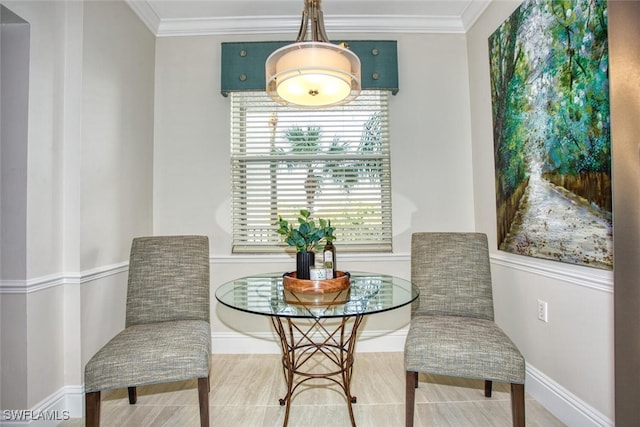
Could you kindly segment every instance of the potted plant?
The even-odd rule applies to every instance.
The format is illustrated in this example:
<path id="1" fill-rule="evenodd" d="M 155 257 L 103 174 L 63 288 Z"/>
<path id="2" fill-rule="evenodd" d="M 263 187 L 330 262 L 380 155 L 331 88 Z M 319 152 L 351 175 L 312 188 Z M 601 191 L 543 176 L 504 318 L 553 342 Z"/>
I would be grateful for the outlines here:
<path id="1" fill-rule="evenodd" d="M 298 228 L 295 227 L 295 223 L 291 224 L 279 215 L 277 232 L 283 236 L 285 243 L 296 248 L 296 276 L 300 279 L 310 279 L 309 270 L 315 263 L 315 256 L 314 249 L 319 246 L 321 241 L 325 240 L 329 242 L 336 238 L 333 234 L 334 230 L 329 221 L 322 219 L 318 219 L 318 224 L 311 220 L 309 211 L 304 209 L 299 211 L 298 224 Z"/>

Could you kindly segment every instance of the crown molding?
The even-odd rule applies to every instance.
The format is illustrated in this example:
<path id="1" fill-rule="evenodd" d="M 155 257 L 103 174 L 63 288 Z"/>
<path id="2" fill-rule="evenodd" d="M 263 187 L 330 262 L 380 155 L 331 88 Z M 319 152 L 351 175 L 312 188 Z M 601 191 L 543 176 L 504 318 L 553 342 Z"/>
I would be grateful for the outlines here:
<path id="1" fill-rule="evenodd" d="M 154 35 L 158 36 L 158 31 L 161 21 L 160 17 L 147 1 L 143 1 L 125 0 L 125 2 L 148 28 Z"/>
<path id="2" fill-rule="evenodd" d="M 461 16 L 462 28 L 463 26 L 465 34 L 472 27 L 477 20 L 484 12 L 489 5 L 493 0 L 478 0 L 470 2 L 468 6 Z"/>
<path id="3" fill-rule="evenodd" d="M 248 16 L 244 17 L 228 17 L 199 19 L 165 20 L 160 21 L 156 37 L 214 35 L 280 34 L 285 33 L 296 34 L 299 29 L 299 18 L 292 16 L 275 16 L 269 17 Z M 325 19 L 325 26 L 328 33 L 366 33 L 370 32 L 381 33 L 465 33 L 460 19 L 454 17 L 408 16 L 385 16 L 377 15 L 375 16 L 334 16 Z"/>
<path id="4" fill-rule="evenodd" d="M 124 0 L 156 37 L 219 35 L 279 34 L 286 33 L 297 34 L 300 19 L 298 15 L 284 16 L 255 16 L 177 19 L 161 19 L 151 5 L 146 1 Z M 397 15 L 357 15 L 325 17 L 325 27 L 329 33 L 455 33 L 464 34 L 484 11 L 491 0 L 478 0 L 471 3 L 461 16 Z"/>

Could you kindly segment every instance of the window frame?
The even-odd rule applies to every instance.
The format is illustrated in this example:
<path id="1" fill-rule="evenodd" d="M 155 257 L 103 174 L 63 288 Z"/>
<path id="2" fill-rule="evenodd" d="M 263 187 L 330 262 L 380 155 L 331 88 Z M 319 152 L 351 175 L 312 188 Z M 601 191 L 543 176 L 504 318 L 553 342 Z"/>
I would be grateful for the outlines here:
<path id="1" fill-rule="evenodd" d="M 231 92 L 231 98 L 232 250 L 234 254 L 264 253 L 277 253 L 290 249 L 277 233 L 277 221 L 279 216 L 295 223 L 301 209 L 308 209 L 316 222 L 319 218 L 330 219 L 336 230 L 336 246 L 343 252 L 392 252 L 391 163 L 389 128 L 389 90 L 372 89 L 364 91 L 359 98 L 349 104 L 320 111 L 281 106 L 268 99 L 264 92 Z M 319 121 L 322 135 L 314 138 L 314 123 Z M 303 117 L 313 117 L 303 124 L 297 120 Z M 351 207 L 360 204 L 360 211 L 354 211 Z M 289 132 L 296 127 L 299 133 Z M 343 115 L 339 123 L 336 115 Z M 305 168 L 307 175 L 303 181 Z"/>

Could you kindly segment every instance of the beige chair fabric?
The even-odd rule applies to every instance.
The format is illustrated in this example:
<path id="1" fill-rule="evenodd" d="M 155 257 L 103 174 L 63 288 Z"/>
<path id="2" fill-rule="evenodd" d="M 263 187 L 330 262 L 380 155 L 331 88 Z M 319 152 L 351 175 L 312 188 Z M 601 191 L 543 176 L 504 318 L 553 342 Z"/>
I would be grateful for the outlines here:
<path id="1" fill-rule="evenodd" d="M 209 359 L 211 343 L 209 298 L 209 245 L 207 236 L 158 236 L 135 238 L 132 243 L 130 258 L 126 308 L 126 327 L 95 354 L 85 367 L 85 382 L 87 426 L 98 426 L 100 419 L 100 391 L 128 387 L 130 403 L 136 403 L 135 387 L 145 385 L 193 379 L 198 378 L 200 402 L 201 426 L 208 426 Z"/>
<path id="2" fill-rule="evenodd" d="M 406 395 L 406 426 L 413 426 L 415 389 L 418 385 L 418 373 L 424 373 L 485 380 L 485 395 L 490 397 L 492 381 L 512 383 L 513 426 L 524 426 L 524 396 L 525 362 L 521 353 L 505 333 L 494 323 L 492 289 L 487 236 L 480 233 L 440 233 L 413 233 L 412 239 L 411 281 L 420 288 L 420 299 L 412 311 L 412 318 L 405 345 Z"/>

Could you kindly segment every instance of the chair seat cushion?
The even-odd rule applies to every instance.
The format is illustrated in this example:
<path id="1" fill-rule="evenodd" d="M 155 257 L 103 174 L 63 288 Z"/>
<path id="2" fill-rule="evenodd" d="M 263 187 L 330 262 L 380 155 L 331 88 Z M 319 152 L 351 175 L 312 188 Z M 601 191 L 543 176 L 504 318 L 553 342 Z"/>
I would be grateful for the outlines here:
<path id="1" fill-rule="evenodd" d="M 105 390 L 207 377 L 209 373 L 209 359 L 211 335 L 209 322 L 199 320 L 181 320 L 137 325 L 127 328 L 114 337 L 92 357 L 85 367 L 85 392 Z"/>
<path id="2" fill-rule="evenodd" d="M 468 317 L 423 315 L 412 318 L 405 344 L 405 371 L 427 373 L 457 377 L 523 384 L 525 379 L 525 362 L 521 353 L 509 338 L 493 321 Z"/>

